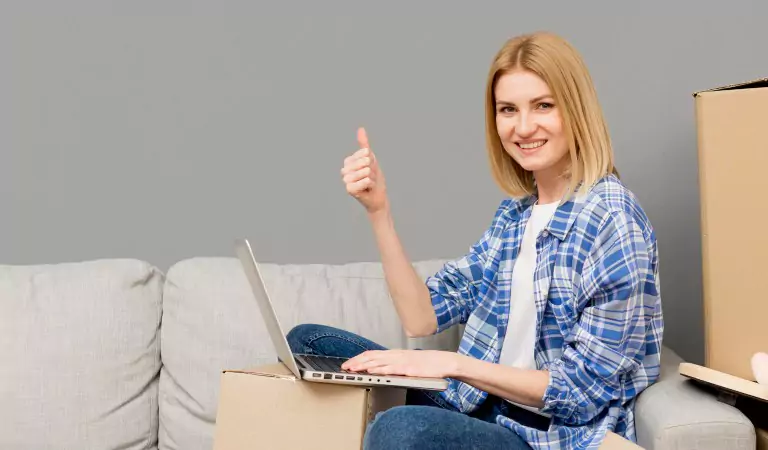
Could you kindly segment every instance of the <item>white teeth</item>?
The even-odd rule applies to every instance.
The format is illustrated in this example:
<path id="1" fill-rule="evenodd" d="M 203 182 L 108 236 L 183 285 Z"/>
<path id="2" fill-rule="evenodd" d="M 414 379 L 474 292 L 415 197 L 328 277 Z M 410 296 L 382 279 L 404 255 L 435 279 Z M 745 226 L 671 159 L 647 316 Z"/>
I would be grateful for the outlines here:
<path id="1" fill-rule="evenodd" d="M 524 144 L 520 143 L 518 144 L 520 148 L 525 149 L 532 149 L 537 148 L 545 144 L 547 140 L 541 140 L 543 141 L 539 141 L 531 143 Z"/>

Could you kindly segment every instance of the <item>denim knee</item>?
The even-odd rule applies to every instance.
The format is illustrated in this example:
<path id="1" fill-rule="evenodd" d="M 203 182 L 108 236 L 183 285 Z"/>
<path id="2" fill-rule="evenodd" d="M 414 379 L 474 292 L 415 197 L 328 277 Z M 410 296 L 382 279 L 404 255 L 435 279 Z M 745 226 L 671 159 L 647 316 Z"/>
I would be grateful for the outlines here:
<path id="1" fill-rule="evenodd" d="M 318 333 L 318 325 L 312 324 L 299 324 L 292 328 L 286 335 L 286 339 L 291 350 L 296 353 L 302 353 L 307 352 L 307 345 L 310 337 Z"/>
<path id="2" fill-rule="evenodd" d="M 426 406 L 396 406 L 377 414 L 375 418 L 367 427 L 363 446 L 364 450 L 394 449 L 393 448 L 408 450 L 413 449 L 422 449 L 427 447 L 425 440 L 430 438 L 424 434 L 429 434 L 428 428 L 423 421 L 416 420 L 419 415 L 419 408 L 433 408 Z"/>

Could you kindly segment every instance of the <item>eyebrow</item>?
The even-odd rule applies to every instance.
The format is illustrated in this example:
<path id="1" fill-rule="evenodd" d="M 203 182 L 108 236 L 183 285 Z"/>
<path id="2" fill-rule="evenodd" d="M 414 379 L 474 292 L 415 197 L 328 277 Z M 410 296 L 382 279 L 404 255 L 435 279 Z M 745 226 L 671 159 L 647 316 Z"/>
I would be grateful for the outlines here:
<path id="1" fill-rule="evenodd" d="M 543 95 L 535 98 L 530 101 L 530 103 L 535 103 L 545 99 L 549 99 L 553 98 L 552 95 L 546 94 L 548 95 Z M 514 105 L 514 103 L 506 101 L 497 101 L 496 104 L 499 105 Z"/>

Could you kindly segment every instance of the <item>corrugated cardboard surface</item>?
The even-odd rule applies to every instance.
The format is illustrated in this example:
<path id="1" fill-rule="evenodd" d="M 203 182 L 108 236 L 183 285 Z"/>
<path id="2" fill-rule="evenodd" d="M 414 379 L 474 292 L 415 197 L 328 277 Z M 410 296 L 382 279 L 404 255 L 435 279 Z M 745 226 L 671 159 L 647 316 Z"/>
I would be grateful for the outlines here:
<path id="1" fill-rule="evenodd" d="M 754 381 L 750 365 L 751 356 L 756 352 L 768 350 L 768 292 L 764 286 L 768 275 L 768 235 L 764 229 L 768 218 L 768 79 L 754 83 L 695 93 L 700 181 L 706 366 L 716 370 Z"/>
<path id="2" fill-rule="evenodd" d="M 222 375 L 214 444 L 214 450 L 268 449 L 273 450 L 310 448 L 314 450 L 360 450 L 366 426 L 376 413 L 404 402 L 405 391 L 397 388 L 373 388 L 309 382 L 298 379 L 281 363 L 248 370 L 238 371 L 225 371 Z"/>
<path id="3" fill-rule="evenodd" d="M 730 393 L 743 398 L 750 404 L 753 411 L 758 415 L 757 412 L 765 408 L 766 419 L 768 419 L 768 386 L 761 385 L 756 382 L 722 372 L 706 367 L 686 362 L 682 362 L 679 366 L 679 373 L 684 376 L 714 387 L 722 391 Z"/>
<path id="4" fill-rule="evenodd" d="M 225 372 L 222 376 L 220 397 L 216 428 L 214 450 L 269 449 L 297 449 L 301 448 L 351 450 L 360 448 L 369 410 L 369 389 L 329 384 L 305 382 L 294 378 L 287 369 L 272 366 L 260 370 L 256 373 L 242 372 Z"/>
<path id="5" fill-rule="evenodd" d="M 605 439 L 602 443 L 599 448 L 601 450 L 641 450 L 642 448 L 636 444 L 612 432 L 608 432 Z"/>

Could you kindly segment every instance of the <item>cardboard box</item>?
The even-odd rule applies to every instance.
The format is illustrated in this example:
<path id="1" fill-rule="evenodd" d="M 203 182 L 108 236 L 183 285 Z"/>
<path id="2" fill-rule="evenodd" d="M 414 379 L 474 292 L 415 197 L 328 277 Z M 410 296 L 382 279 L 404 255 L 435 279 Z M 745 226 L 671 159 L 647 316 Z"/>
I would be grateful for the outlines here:
<path id="1" fill-rule="evenodd" d="M 710 368 L 749 380 L 754 380 L 750 364 L 753 354 L 759 351 L 768 351 L 768 295 L 764 286 L 768 273 L 768 240 L 762 228 L 768 219 L 768 173 L 768 82 L 767 78 L 701 91 L 694 94 L 698 147 L 701 214 L 705 347 L 705 365 Z"/>
<path id="2" fill-rule="evenodd" d="M 221 387 L 214 439 L 214 450 L 268 449 L 272 450 L 310 448 L 314 450 L 360 450 L 366 426 L 377 413 L 404 402 L 405 390 L 397 388 L 373 388 L 309 382 L 298 379 L 282 364 L 278 363 L 249 370 L 228 370 L 222 374 Z"/>
<path id="3" fill-rule="evenodd" d="M 608 432 L 604 440 L 600 445 L 599 450 L 642 450 L 642 447 L 612 432 Z"/>

